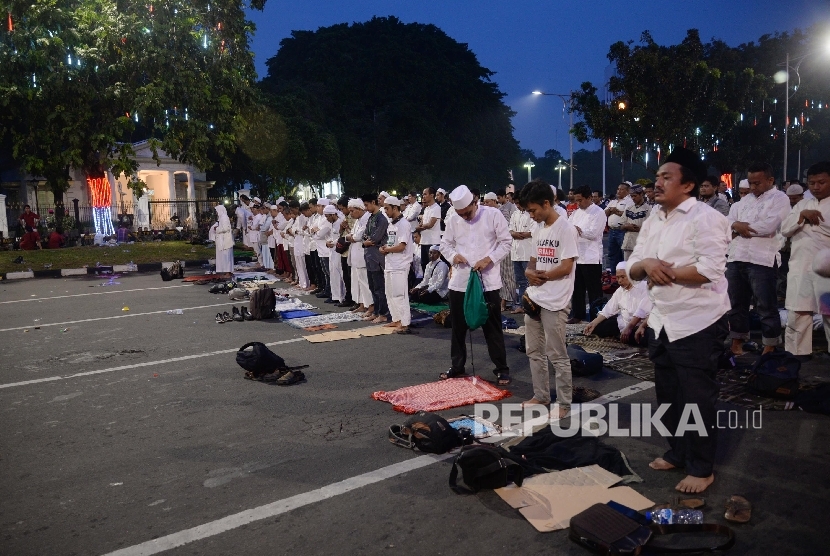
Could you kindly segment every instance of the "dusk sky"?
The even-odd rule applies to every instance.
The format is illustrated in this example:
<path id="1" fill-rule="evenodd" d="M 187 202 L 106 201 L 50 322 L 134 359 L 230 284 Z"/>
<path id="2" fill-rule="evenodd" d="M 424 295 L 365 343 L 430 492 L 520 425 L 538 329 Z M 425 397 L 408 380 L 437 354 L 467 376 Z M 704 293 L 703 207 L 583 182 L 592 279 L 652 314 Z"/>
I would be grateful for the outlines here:
<path id="1" fill-rule="evenodd" d="M 403 21 L 434 24 L 455 40 L 468 44 L 482 65 L 495 73 L 493 79 L 507 96 L 505 100 L 517 114 L 513 120 L 515 135 L 522 148 L 532 149 L 538 156 L 553 147 L 568 156 L 567 121 L 562 114 L 562 102 L 555 97 L 531 96 L 533 90 L 566 94 L 588 80 L 598 87 L 603 84 L 609 46 L 619 40 L 638 40 L 643 30 L 648 30 L 659 44 L 674 44 L 682 40 L 688 28 L 698 28 L 703 41 L 718 37 L 733 46 L 758 39 L 763 34 L 808 27 L 817 22 L 830 20 L 830 0 L 740 0 L 665 2 L 643 0 L 630 2 L 550 0 L 443 0 L 439 1 L 365 0 L 268 0 L 264 12 L 250 11 L 250 17 L 258 26 L 252 43 L 259 78 L 266 76 L 265 61 L 278 51 L 280 41 L 294 30 L 311 30 L 339 23 L 363 22 L 374 16 L 395 16 Z M 585 147 L 575 141 L 574 150 Z"/>

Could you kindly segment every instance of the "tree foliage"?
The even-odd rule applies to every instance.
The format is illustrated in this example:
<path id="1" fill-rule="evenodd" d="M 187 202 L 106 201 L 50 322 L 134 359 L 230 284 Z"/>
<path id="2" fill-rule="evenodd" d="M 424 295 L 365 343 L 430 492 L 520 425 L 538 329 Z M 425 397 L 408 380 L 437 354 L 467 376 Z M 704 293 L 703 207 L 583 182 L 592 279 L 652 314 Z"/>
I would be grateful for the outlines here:
<path id="1" fill-rule="evenodd" d="M 247 41 L 254 28 L 244 15 L 242 2 L 227 0 L 162 1 L 149 4 L 124 0 L 13 0 L 7 3 L 9 18 L 0 35 L 0 128 L 15 160 L 30 174 L 44 176 L 57 196 L 67 189 L 70 166 L 97 173 L 111 168 L 115 175 L 133 176 L 137 167 L 131 142 L 149 139 L 154 153 L 160 148 L 181 161 L 206 169 L 215 162 L 225 163 L 236 148 L 235 128 L 238 111 L 252 103 L 255 72 Z M 248 2 L 251 7 L 261 9 L 265 0 Z"/>
<path id="2" fill-rule="evenodd" d="M 295 149 L 306 158 L 303 173 L 326 176 L 334 159 L 329 150 L 336 140 L 340 175 L 346 188 L 353 191 L 383 188 L 409 189 L 428 185 L 466 183 L 479 186 L 506 183 L 507 171 L 514 161 L 518 148 L 512 134 L 511 111 L 502 101 L 504 95 L 491 80 L 494 73 L 481 66 L 467 45 L 454 41 L 434 25 L 406 24 L 395 18 L 374 18 L 366 23 L 342 24 L 311 31 L 297 31 L 282 41 L 279 52 L 267 62 L 269 75 L 262 82 L 263 90 L 275 98 L 275 108 L 289 120 L 292 114 L 313 113 L 310 129 L 298 119 L 294 126 L 302 131 Z M 322 150 L 308 141 L 316 136 L 325 139 Z"/>
<path id="3" fill-rule="evenodd" d="M 757 42 L 730 47 L 719 39 L 703 44 L 696 29 L 691 29 L 679 45 L 664 46 L 656 44 L 648 32 L 643 33 L 640 44 L 619 42 L 611 45 L 608 57 L 617 70 L 607 85 L 612 102 L 601 101 L 593 84 L 586 82 L 575 96 L 575 109 L 584 119 L 573 129 L 579 140 L 599 139 L 612 142 L 615 152 L 625 158 L 631 157 L 643 163 L 648 152 L 655 167 L 657 147 L 664 155 L 676 144 L 699 150 L 709 162 L 725 172 L 743 169 L 754 160 L 777 162 L 781 160 L 782 144 L 784 87 L 775 85 L 772 76 L 781 69 L 787 53 L 805 53 L 816 47 L 818 32 L 765 35 Z M 818 72 L 799 89 L 792 92 L 791 106 L 805 104 L 805 120 L 815 118 L 817 123 L 826 121 L 827 111 L 822 113 L 815 106 L 817 99 L 830 100 L 827 72 Z M 830 129 L 827 125 L 813 125 L 794 142 L 792 127 L 790 141 L 797 148 L 819 141 L 820 131 Z"/>

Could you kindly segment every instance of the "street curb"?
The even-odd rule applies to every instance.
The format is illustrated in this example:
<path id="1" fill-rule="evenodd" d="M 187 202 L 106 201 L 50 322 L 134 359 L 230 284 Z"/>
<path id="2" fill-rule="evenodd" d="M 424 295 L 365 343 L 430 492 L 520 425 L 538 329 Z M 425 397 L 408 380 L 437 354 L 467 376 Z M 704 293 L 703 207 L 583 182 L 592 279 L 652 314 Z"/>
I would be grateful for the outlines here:
<path id="1" fill-rule="evenodd" d="M 64 269 L 52 269 L 19 271 L 0 274 L 0 281 L 17 280 L 37 278 L 57 278 L 73 276 L 99 275 L 103 273 L 139 273 L 160 272 L 164 265 L 170 266 L 173 262 L 159 262 L 155 263 L 147 263 L 120 265 L 104 265 L 96 267 L 88 267 Z M 183 261 L 185 268 L 197 268 L 210 263 L 213 259 Z M 235 258 L 234 263 L 247 262 L 252 262 L 250 257 Z"/>

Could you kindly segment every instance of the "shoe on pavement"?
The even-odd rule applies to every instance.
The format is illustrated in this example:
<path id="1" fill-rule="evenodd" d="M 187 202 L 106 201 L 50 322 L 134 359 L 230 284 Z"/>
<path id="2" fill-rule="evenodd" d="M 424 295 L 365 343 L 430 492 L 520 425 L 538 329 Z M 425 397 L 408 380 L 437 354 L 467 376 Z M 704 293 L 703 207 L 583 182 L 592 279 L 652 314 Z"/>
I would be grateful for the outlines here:
<path id="1" fill-rule="evenodd" d="M 239 309 L 235 306 L 233 306 L 232 309 L 232 320 L 236 321 L 237 322 L 243 322 L 244 318 L 241 313 Z"/>
<path id="2" fill-rule="evenodd" d="M 216 317 L 215 318 L 216 323 L 221 324 L 223 324 L 225 321 L 223 317 L 222 313 L 217 313 Z"/>
<path id="3" fill-rule="evenodd" d="M 254 320 L 252 316 L 248 310 L 246 306 L 242 306 L 240 310 L 241 315 L 245 321 L 249 321 Z"/>

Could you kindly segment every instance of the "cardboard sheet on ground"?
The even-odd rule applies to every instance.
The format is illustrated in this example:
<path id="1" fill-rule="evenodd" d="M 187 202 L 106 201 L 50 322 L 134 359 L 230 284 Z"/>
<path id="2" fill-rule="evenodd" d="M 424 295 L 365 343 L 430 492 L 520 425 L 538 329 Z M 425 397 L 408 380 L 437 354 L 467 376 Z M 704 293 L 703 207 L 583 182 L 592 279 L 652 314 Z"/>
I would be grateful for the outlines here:
<path id="1" fill-rule="evenodd" d="M 360 337 L 356 331 L 333 331 L 303 337 L 308 341 L 314 343 L 328 342 L 333 341 L 349 339 L 355 339 Z"/>
<path id="2" fill-rule="evenodd" d="M 651 507 L 655 504 L 628 486 L 611 487 L 621 481 L 620 477 L 595 465 L 533 476 L 524 481 L 522 487 L 511 485 L 494 491 L 511 506 L 517 509 L 539 532 L 549 532 L 567 528 L 571 518 L 597 503 L 606 503 L 612 500 L 636 510 L 641 511 Z"/>

